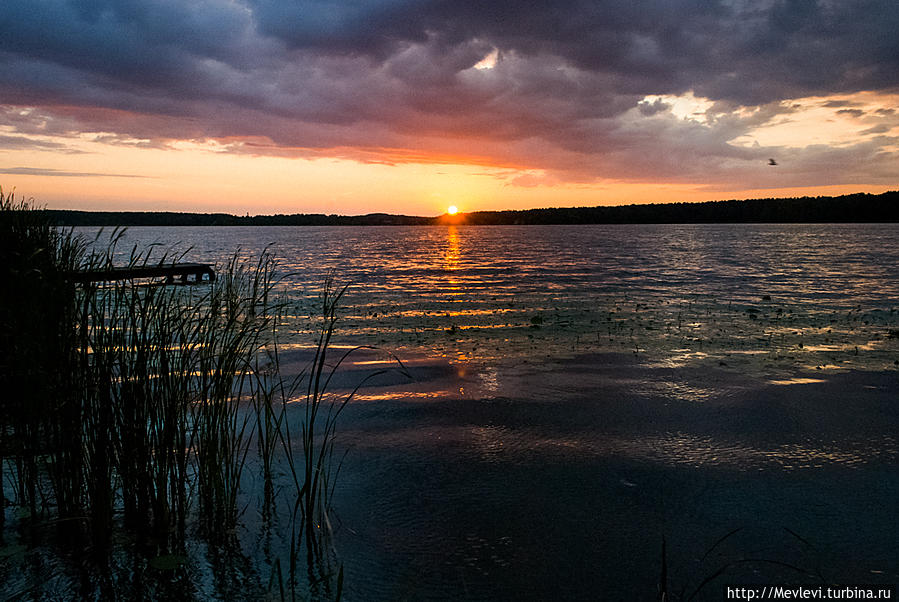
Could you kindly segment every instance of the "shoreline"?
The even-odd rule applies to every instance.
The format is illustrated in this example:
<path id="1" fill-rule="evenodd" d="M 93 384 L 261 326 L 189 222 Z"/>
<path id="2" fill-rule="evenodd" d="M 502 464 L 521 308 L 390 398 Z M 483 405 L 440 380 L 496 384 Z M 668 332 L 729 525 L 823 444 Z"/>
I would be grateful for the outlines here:
<path id="1" fill-rule="evenodd" d="M 186 213 L 159 211 L 84 211 L 64 209 L 45 210 L 60 226 L 99 226 L 146 225 L 155 227 L 172 225 L 195 226 L 283 225 L 315 226 L 452 225 L 538 225 L 603 224 L 814 223 L 899 223 L 899 212 L 886 210 L 889 205 L 896 205 L 895 200 L 899 192 L 889 190 L 879 194 L 853 193 L 835 196 L 800 197 L 610 205 L 604 206 L 482 211 L 430 217 L 375 213 L 363 215 L 309 214 L 240 216 L 222 213 Z"/>

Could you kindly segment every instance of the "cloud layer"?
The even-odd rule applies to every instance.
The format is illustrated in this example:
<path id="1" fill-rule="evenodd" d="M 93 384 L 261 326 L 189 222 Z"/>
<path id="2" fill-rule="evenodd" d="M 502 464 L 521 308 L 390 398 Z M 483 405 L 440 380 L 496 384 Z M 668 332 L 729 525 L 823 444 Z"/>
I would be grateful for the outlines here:
<path id="1" fill-rule="evenodd" d="M 386 162 L 462 162 L 502 168 L 512 183 L 529 184 L 538 170 L 546 181 L 586 182 L 606 179 L 704 184 L 714 188 L 896 182 L 899 119 L 888 102 L 899 89 L 899 13 L 893 0 L 599 0 L 541 2 L 460 0 L 199 0 L 5 0 L 0 7 L 0 124 L 5 125 L 0 148 L 60 144 L 58 138 L 93 132 L 106 142 L 162 146 L 181 140 L 214 141 L 230 152 L 312 157 L 327 156 Z M 777 144 L 752 144 L 753 132 L 809 110 L 828 111 L 834 118 L 858 122 L 857 136 L 832 144 L 799 139 Z M 852 97 L 862 91 L 881 93 L 861 107 Z M 687 114 L 678 104 L 696 98 L 695 109 Z M 780 170 L 767 169 L 767 159 L 777 154 Z M 531 170 L 516 181 L 514 169 Z"/>

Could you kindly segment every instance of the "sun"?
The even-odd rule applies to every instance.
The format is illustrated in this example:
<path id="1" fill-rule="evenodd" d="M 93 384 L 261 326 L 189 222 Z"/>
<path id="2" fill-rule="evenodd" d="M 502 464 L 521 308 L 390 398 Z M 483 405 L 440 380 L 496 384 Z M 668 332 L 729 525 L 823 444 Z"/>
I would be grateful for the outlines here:
<path id="1" fill-rule="evenodd" d="M 447 214 L 452 215 L 454 215 L 458 213 L 458 208 L 454 205 L 452 205 L 447 208 Z"/>

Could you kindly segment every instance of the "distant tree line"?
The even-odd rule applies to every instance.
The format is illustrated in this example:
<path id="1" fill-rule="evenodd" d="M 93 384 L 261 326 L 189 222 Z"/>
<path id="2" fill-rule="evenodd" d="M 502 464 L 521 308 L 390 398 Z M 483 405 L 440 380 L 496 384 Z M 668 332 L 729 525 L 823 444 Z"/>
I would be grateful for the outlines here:
<path id="1" fill-rule="evenodd" d="M 828 197 L 775 198 L 687 203 L 683 202 L 634 205 L 536 209 L 517 211 L 497 211 L 468 213 L 464 217 L 465 223 L 476 224 L 622 224 L 715 223 L 760 223 L 899 222 L 899 192 L 893 191 L 877 195 L 857 194 Z"/>
<path id="2" fill-rule="evenodd" d="M 277 225 L 302 226 L 359 225 L 425 225 L 434 223 L 434 218 L 381 214 L 374 214 L 355 216 L 345 216 L 334 214 L 308 214 L 241 216 L 222 213 L 135 212 L 86 211 L 68 210 L 45 210 L 55 224 L 61 226 L 261 226 Z"/>
<path id="3" fill-rule="evenodd" d="M 737 223 L 870 223 L 899 222 L 899 190 L 875 195 L 862 193 L 834 196 L 717 201 L 693 203 L 662 203 L 631 205 L 472 212 L 454 216 L 420 217 L 379 213 L 353 216 L 309 214 L 238 216 L 222 213 L 209 214 L 166 212 L 104 212 L 61 210 L 45 210 L 54 224 L 65 226 L 244 226 L 277 225 L 291 226 L 424 225 L 459 223 L 479 225 L 596 224 Z"/>

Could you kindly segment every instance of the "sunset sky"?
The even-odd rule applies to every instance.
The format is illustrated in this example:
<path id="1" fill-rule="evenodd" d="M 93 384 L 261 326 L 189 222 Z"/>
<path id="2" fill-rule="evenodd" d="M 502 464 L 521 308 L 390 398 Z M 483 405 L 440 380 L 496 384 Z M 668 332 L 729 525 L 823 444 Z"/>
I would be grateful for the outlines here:
<path id="1" fill-rule="evenodd" d="M 0 14 L 0 184 L 51 208 L 259 213 L 399 213 L 436 216 L 453 204 L 463 211 L 494 209 L 874 192 L 899 188 L 899 10 L 895 0 L 599 0 L 588 1 L 426 0 L 2 0 Z"/>

